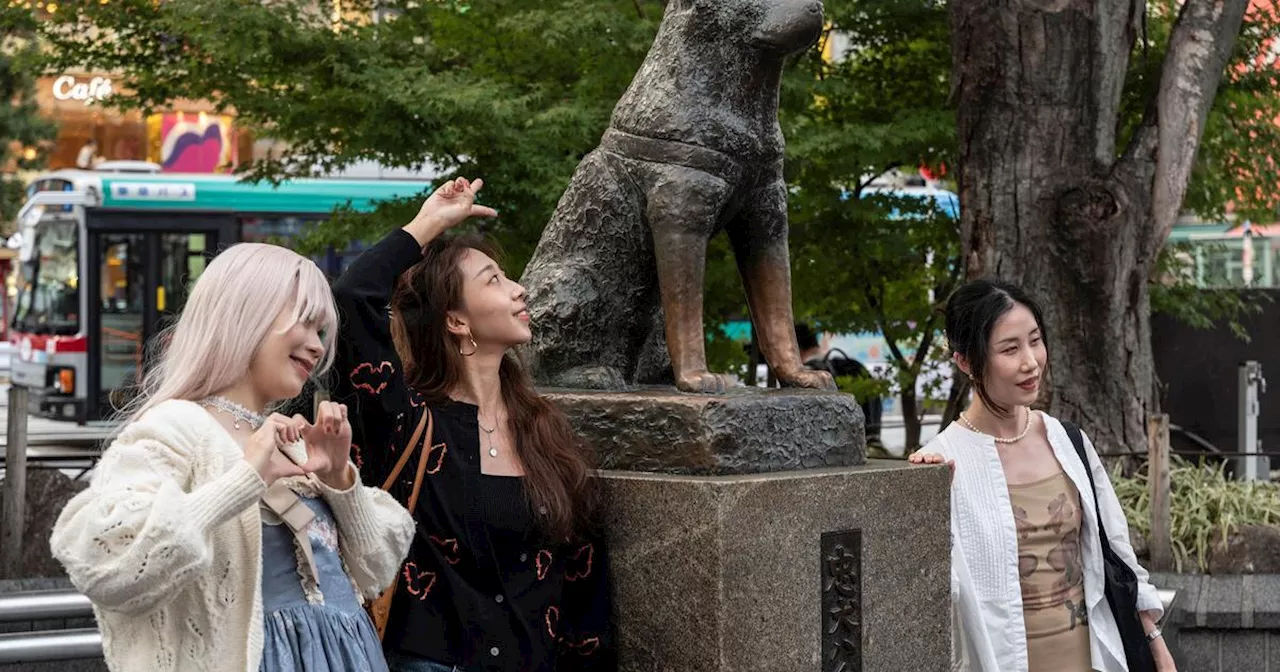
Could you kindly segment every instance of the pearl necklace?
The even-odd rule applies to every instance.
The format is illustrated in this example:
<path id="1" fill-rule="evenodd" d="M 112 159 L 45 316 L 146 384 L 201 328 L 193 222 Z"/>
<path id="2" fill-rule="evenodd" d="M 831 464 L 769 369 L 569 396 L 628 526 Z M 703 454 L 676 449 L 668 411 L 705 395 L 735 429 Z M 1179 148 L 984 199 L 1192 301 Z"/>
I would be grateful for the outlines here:
<path id="1" fill-rule="evenodd" d="M 246 423 L 254 430 L 259 429 L 265 422 L 265 415 L 254 412 L 241 405 L 221 396 L 210 396 L 198 402 L 199 404 L 227 414 L 232 416 L 235 429 L 240 429 L 242 422 Z"/>
<path id="2" fill-rule="evenodd" d="M 1029 431 L 1030 427 L 1030 409 L 1028 409 L 1024 426 L 1020 434 L 1015 437 L 1009 438 L 1003 438 L 988 434 L 987 435 L 992 437 L 996 443 L 1011 444 L 1016 443 L 1025 438 Z M 967 428 L 976 433 L 983 434 L 987 434 L 981 431 L 971 423 L 964 413 L 960 413 L 958 417 Z"/>

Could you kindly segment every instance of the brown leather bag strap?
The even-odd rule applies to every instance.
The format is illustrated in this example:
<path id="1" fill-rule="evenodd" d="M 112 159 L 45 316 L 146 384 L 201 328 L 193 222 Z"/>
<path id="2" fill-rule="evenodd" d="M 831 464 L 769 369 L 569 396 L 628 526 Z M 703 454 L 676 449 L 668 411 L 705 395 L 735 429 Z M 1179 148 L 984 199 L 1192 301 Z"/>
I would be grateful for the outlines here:
<path id="1" fill-rule="evenodd" d="M 389 491 L 419 444 L 419 440 L 428 424 L 433 422 L 431 412 L 428 408 L 424 413 L 414 431 L 412 437 L 401 452 L 401 455 L 393 469 L 380 488 Z M 430 433 L 427 440 L 430 441 Z"/>
<path id="2" fill-rule="evenodd" d="M 416 507 L 430 454 L 433 437 L 433 417 L 429 408 L 426 412 L 428 421 L 425 441 L 419 458 L 419 462 L 411 494 L 406 507 L 408 511 L 412 514 L 416 512 Z"/>

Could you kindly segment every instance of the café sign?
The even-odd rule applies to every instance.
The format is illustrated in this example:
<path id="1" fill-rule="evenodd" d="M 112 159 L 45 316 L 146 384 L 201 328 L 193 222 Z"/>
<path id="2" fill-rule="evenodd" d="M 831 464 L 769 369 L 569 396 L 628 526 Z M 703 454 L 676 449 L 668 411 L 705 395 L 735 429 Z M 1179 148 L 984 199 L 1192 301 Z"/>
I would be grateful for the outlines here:
<path id="1" fill-rule="evenodd" d="M 86 106 L 106 99 L 113 93 L 112 82 L 109 78 L 96 76 L 86 82 L 70 75 L 64 75 L 57 78 L 52 85 L 53 96 L 58 100 L 70 100 L 81 101 Z"/>

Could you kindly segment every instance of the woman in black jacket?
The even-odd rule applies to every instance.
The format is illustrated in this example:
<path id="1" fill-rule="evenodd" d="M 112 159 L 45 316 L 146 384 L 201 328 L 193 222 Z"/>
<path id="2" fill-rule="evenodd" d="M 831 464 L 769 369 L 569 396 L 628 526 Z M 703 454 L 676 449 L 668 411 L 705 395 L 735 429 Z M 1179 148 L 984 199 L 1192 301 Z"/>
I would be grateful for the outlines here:
<path id="1" fill-rule="evenodd" d="M 442 186 L 425 202 L 416 218 L 360 256 L 333 286 L 342 318 L 335 367 L 339 377 L 333 397 L 352 408 L 353 447 L 366 482 L 382 483 L 425 413 L 431 412 L 433 431 L 424 478 L 415 512 L 418 534 L 402 571 L 383 642 L 392 671 L 465 671 L 540 672 L 613 669 L 605 552 L 590 524 L 595 510 L 592 459 L 562 413 L 535 393 L 529 376 L 511 349 L 531 340 L 524 288 L 504 275 L 487 243 L 478 237 L 443 238 L 442 233 L 471 216 L 496 216 L 493 210 L 473 203 L 482 182 L 457 179 Z M 406 502 L 417 463 L 416 454 L 392 491 Z"/>

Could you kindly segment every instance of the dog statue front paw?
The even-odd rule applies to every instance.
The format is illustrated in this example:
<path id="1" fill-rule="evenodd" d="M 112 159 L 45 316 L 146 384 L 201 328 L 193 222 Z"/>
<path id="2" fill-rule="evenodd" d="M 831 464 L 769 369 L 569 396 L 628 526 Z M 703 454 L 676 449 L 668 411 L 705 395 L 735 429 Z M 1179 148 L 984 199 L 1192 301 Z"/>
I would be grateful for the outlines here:
<path id="1" fill-rule="evenodd" d="M 825 371 L 805 369 L 795 371 L 784 374 L 780 372 L 776 374 L 781 386 L 835 391 L 837 387 L 831 374 Z"/>
<path id="2" fill-rule="evenodd" d="M 676 377 L 676 383 L 677 389 L 684 392 L 715 394 L 724 392 L 737 384 L 735 380 L 727 376 L 710 372 L 706 370 L 699 370 L 684 373 Z"/>

